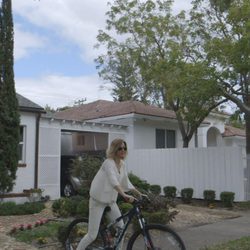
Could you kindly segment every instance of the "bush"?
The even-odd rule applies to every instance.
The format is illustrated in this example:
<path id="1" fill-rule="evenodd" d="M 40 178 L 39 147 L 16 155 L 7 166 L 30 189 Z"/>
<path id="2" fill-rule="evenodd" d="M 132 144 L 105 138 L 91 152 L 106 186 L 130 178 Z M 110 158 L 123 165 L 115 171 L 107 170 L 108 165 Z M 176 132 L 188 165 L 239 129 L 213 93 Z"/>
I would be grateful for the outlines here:
<path id="1" fill-rule="evenodd" d="M 176 197 L 177 188 L 174 186 L 165 186 L 163 189 L 165 197 L 171 200 L 175 199 Z"/>
<path id="2" fill-rule="evenodd" d="M 159 185 L 154 184 L 156 185 L 150 185 L 149 189 L 151 193 L 155 194 L 156 195 L 160 195 L 161 191 L 161 186 Z"/>
<path id="3" fill-rule="evenodd" d="M 206 200 L 207 205 L 208 205 L 214 202 L 215 200 L 216 195 L 214 190 L 204 190 L 203 195 L 205 202 Z"/>
<path id="4" fill-rule="evenodd" d="M 0 203 L 0 214 L 1 216 L 6 215 L 20 215 L 33 214 L 41 212 L 45 207 L 44 203 L 38 202 L 27 202 L 23 204 L 17 204 L 14 202 L 3 202 L 5 203 Z"/>
<path id="5" fill-rule="evenodd" d="M 181 190 L 181 198 L 184 203 L 190 203 L 192 199 L 193 195 L 193 189 L 191 188 L 185 188 Z"/>
<path id="6" fill-rule="evenodd" d="M 76 214 L 81 216 L 82 217 L 88 217 L 89 211 L 89 201 L 87 200 L 81 200 L 77 206 L 76 210 Z"/>
<path id="7" fill-rule="evenodd" d="M 172 220 L 172 218 L 169 218 L 170 213 L 166 213 L 166 211 L 164 210 L 159 210 L 159 211 L 152 213 L 147 212 L 143 212 L 143 214 L 148 224 L 149 223 L 155 223 L 164 224 L 169 223 L 170 220 Z"/>
<path id="8" fill-rule="evenodd" d="M 78 202 L 73 200 L 69 198 L 61 198 L 57 200 L 52 204 L 52 208 L 54 213 L 61 217 L 67 217 L 75 214 L 76 213 L 76 209 Z"/>
<path id="9" fill-rule="evenodd" d="M 57 236 L 57 237 L 59 241 L 60 242 L 64 245 L 67 238 L 67 230 L 70 223 L 69 221 L 68 223 L 60 225 L 58 229 Z"/>
<path id="10" fill-rule="evenodd" d="M 129 173 L 129 179 L 134 186 L 139 190 L 142 192 L 148 192 L 149 190 L 150 185 L 151 184 L 147 183 L 147 181 L 141 179 L 137 176 L 131 173 Z"/>
<path id="11" fill-rule="evenodd" d="M 85 154 L 84 155 L 75 159 L 72 159 L 71 166 L 71 173 L 73 176 L 77 176 L 81 181 L 81 186 L 79 192 L 79 194 L 84 196 L 85 198 L 89 198 L 89 192 L 91 183 L 94 177 L 100 168 L 101 165 L 103 160 L 101 156 Z"/>
<path id="12" fill-rule="evenodd" d="M 66 217 L 78 215 L 88 217 L 88 200 L 84 199 L 84 197 L 80 196 L 73 196 L 69 198 L 67 198 L 63 197 L 53 202 L 52 207 L 54 213 L 61 217 Z"/>
<path id="13" fill-rule="evenodd" d="M 134 207 L 133 206 L 133 205 L 129 203 L 127 203 L 121 202 L 119 205 L 119 207 L 121 211 L 122 215 L 123 214 L 127 212 Z"/>
<path id="14" fill-rule="evenodd" d="M 234 192 L 230 192 L 224 191 L 225 192 L 221 192 L 220 197 L 221 200 L 223 205 L 226 207 L 231 207 L 233 206 L 233 202 L 235 197 L 235 193 Z"/>

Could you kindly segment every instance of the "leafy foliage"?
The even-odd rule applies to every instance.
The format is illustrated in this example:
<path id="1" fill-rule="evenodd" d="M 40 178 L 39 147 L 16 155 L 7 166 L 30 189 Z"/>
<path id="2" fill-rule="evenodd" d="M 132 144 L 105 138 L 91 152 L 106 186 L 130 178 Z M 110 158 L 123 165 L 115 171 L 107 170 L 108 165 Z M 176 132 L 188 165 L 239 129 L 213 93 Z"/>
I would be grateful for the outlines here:
<path id="1" fill-rule="evenodd" d="M 52 205 L 53 213 L 61 217 L 78 216 L 88 217 L 89 207 L 89 201 L 82 196 L 73 196 L 69 198 L 61 198 L 57 200 L 54 201 Z"/>
<path id="2" fill-rule="evenodd" d="M 80 193 L 83 195 L 88 197 L 90 186 L 93 179 L 100 167 L 102 163 L 102 158 L 97 156 L 87 154 L 85 155 L 72 160 L 71 166 L 72 168 L 71 169 L 72 175 L 78 177 L 81 181 L 81 189 Z"/>
<path id="3" fill-rule="evenodd" d="M 0 215 L 3 216 L 16 215 L 20 215 L 33 214 L 41 212 L 45 207 L 44 203 L 38 202 L 31 202 L 33 203 L 27 202 L 23 204 L 17 204 L 14 202 L 2 202 L 4 203 L 0 203 Z"/>
<path id="4" fill-rule="evenodd" d="M 163 189 L 165 197 L 172 200 L 172 199 L 176 198 L 176 196 L 177 188 L 174 186 L 165 186 Z"/>
<path id="5" fill-rule="evenodd" d="M 191 188 L 183 188 L 181 191 L 181 198 L 184 203 L 190 203 L 193 196 L 193 192 L 195 191 Z"/>
<path id="6" fill-rule="evenodd" d="M 220 197 L 220 198 L 222 202 L 225 207 L 232 207 L 233 205 L 234 200 L 235 196 L 235 193 L 234 192 L 230 192 L 224 191 L 225 192 L 221 192 Z"/>
<path id="7" fill-rule="evenodd" d="M 214 190 L 204 190 L 203 195 L 204 199 L 208 205 L 211 203 L 213 203 L 215 200 L 216 194 Z"/>
<path id="8" fill-rule="evenodd" d="M 129 173 L 128 175 L 129 179 L 134 186 L 143 193 L 149 191 L 150 185 L 146 180 L 142 180 L 141 178 L 137 176 L 132 173 Z"/>
<path id="9" fill-rule="evenodd" d="M 13 64 L 13 44 L 14 40 L 13 35 L 13 27 L 12 12 L 11 1 L 7 0 L 2 0 L 0 8 L 0 192 L 2 193 L 11 191 L 14 185 L 14 180 L 15 182 L 18 162 L 19 127 L 19 122 L 18 104 L 16 96 L 15 88 Z"/>
<path id="10" fill-rule="evenodd" d="M 160 195 L 161 191 L 161 186 L 156 184 L 152 185 L 151 184 L 149 189 L 151 193 L 156 195 Z"/>
<path id="11" fill-rule="evenodd" d="M 193 36 L 195 41 L 199 45 L 203 55 L 204 60 L 208 61 L 208 66 L 213 74 L 213 78 L 215 79 L 220 90 L 225 97 L 236 104 L 245 115 L 246 124 L 247 148 L 247 152 L 250 153 L 250 104 L 249 100 L 250 70 L 250 46 L 249 42 L 250 38 L 250 4 L 249 0 L 244 0 L 240 1 L 234 0 L 223 0 L 219 1 L 213 0 L 195 0 L 193 3 L 193 8 L 191 12 L 191 24 L 193 28 Z"/>
<path id="12" fill-rule="evenodd" d="M 119 0 L 115 0 L 107 13 L 107 27 L 106 31 L 100 31 L 98 37 L 98 47 L 103 46 L 107 48 L 107 53 L 99 56 L 97 60 L 100 76 L 104 79 L 114 84 L 113 93 L 116 99 L 121 101 L 135 99 L 147 103 L 152 103 L 165 108 L 171 109 L 175 112 L 181 132 L 183 140 L 183 146 L 186 148 L 194 133 L 201 123 L 209 113 L 213 109 L 227 100 L 220 98 L 220 91 L 213 76 L 214 72 L 208 67 L 208 63 L 204 58 L 203 51 L 195 40 L 192 23 L 186 17 L 185 12 L 181 12 L 174 16 L 172 10 L 172 5 L 173 1 L 161 0 L 157 1 Z M 113 37 L 111 31 L 115 31 L 117 35 Z M 137 91 L 138 95 L 134 95 Z"/>

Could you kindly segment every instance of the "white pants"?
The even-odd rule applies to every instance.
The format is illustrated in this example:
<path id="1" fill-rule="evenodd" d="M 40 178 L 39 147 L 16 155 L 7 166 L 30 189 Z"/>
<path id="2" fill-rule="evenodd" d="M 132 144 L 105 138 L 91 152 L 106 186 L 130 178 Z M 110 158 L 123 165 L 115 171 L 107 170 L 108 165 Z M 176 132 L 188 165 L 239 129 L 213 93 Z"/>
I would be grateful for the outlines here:
<path id="1" fill-rule="evenodd" d="M 116 203 L 115 202 L 110 204 L 102 203 L 90 198 L 89 203 L 89 215 L 88 232 L 81 240 L 76 250 L 85 250 L 88 245 L 96 239 L 98 233 L 102 215 L 104 210 L 107 205 L 111 207 L 111 211 L 107 213 L 108 221 L 112 221 L 121 216 L 121 213 Z M 124 224 L 122 220 L 121 219 L 116 225 L 122 228 Z"/>

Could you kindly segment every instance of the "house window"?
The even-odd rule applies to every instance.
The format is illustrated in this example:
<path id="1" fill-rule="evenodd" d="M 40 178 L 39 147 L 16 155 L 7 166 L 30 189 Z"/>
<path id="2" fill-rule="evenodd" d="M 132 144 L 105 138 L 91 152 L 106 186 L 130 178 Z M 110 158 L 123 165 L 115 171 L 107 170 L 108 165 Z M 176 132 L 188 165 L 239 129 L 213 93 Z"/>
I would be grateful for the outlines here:
<path id="1" fill-rule="evenodd" d="M 24 163 L 25 161 L 25 145 L 26 131 L 26 127 L 24 126 L 20 126 L 20 133 L 19 146 L 18 150 L 19 158 L 19 163 Z"/>
<path id="2" fill-rule="evenodd" d="M 77 138 L 77 145 L 80 146 L 84 146 L 85 144 L 85 136 L 83 135 L 78 135 Z"/>
<path id="3" fill-rule="evenodd" d="M 161 129 L 156 129 L 156 148 L 175 148 L 176 146 L 176 134 L 175 130 Z"/>

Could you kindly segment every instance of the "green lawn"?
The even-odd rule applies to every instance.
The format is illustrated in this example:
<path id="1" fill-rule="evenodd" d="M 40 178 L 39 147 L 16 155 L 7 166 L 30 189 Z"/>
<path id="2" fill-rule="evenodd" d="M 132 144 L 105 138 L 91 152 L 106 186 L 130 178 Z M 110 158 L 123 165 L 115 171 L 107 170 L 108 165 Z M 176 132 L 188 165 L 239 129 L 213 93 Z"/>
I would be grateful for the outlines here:
<path id="1" fill-rule="evenodd" d="M 11 236 L 15 238 L 19 241 L 24 242 L 28 244 L 35 244 L 33 243 L 39 244 L 43 243 L 43 244 L 51 242 L 57 242 L 58 240 L 58 229 L 64 225 L 69 224 L 65 222 L 60 222 L 52 221 L 50 222 L 45 224 L 41 226 L 35 227 L 29 230 L 28 229 L 24 230 L 23 231 L 19 230 L 15 233 L 11 234 Z"/>

